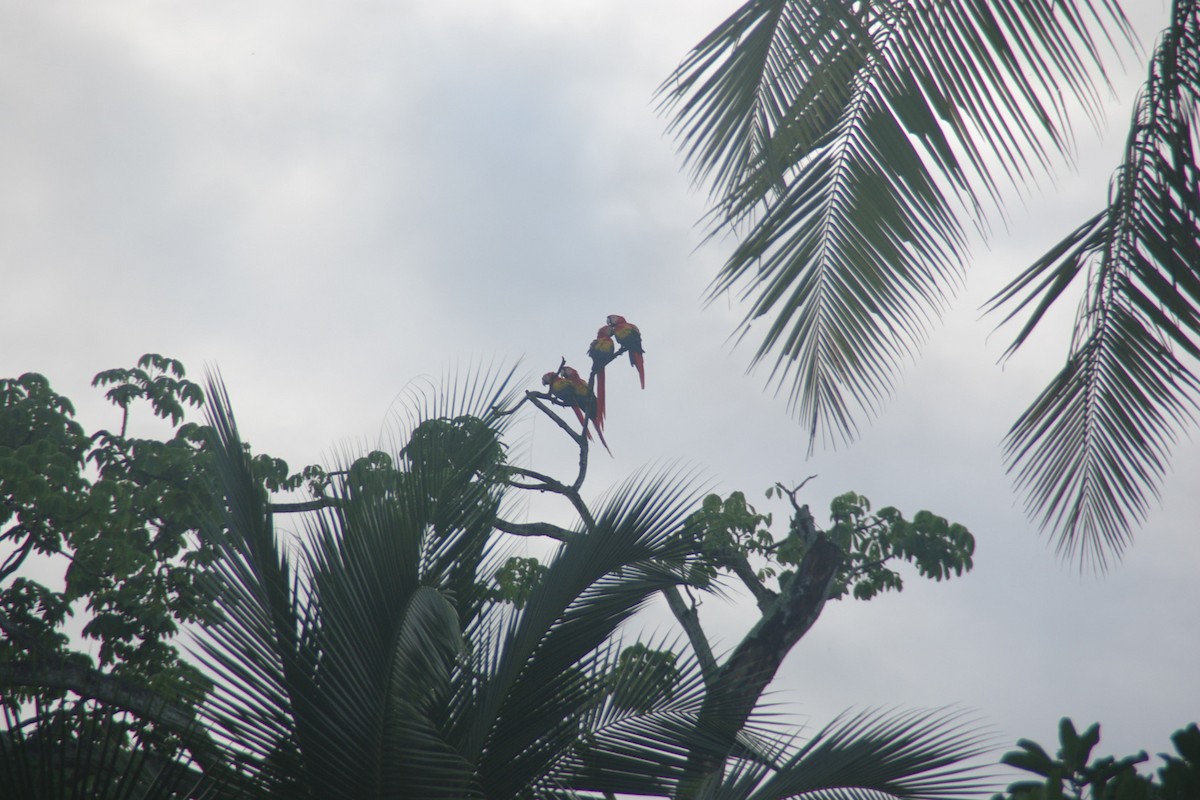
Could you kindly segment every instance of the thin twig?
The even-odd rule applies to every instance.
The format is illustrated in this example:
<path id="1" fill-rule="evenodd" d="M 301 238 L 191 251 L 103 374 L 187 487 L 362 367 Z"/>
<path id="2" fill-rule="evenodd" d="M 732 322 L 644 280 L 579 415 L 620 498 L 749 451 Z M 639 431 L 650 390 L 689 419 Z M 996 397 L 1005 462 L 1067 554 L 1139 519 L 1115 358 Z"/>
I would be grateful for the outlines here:
<path id="1" fill-rule="evenodd" d="M 782 493 L 787 495 L 795 511 L 799 512 L 801 509 L 801 504 L 797 501 L 796 496 L 803 487 L 808 483 L 818 477 L 814 474 L 807 477 L 797 485 L 790 489 L 786 488 L 781 482 L 776 482 L 775 487 Z"/>
<path id="2" fill-rule="evenodd" d="M 527 392 L 525 396 L 510 409 L 505 410 L 495 406 L 491 407 L 491 413 L 496 417 L 508 416 L 516 412 L 523 404 L 529 400 L 529 394 L 538 394 L 533 392 Z"/>

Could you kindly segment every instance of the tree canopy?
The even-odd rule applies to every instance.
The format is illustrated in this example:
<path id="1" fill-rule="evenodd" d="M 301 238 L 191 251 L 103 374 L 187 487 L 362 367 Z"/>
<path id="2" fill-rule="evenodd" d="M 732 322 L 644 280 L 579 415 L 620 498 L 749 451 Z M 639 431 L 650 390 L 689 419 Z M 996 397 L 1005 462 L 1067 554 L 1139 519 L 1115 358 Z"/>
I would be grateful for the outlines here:
<path id="1" fill-rule="evenodd" d="M 1017 748 L 1004 756 L 1001 762 L 1038 777 L 1012 783 L 1005 794 L 996 794 L 992 800 L 1049 800 L 1056 797 L 1065 800 L 1185 800 L 1200 796 L 1200 727 L 1193 723 L 1175 732 L 1171 738 L 1176 754 L 1159 753 L 1162 764 L 1153 774 L 1139 772 L 1137 766 L 1150 760 L 1146 752 L 1120 758 L 1112 756 L 1093 758 L 1092 754 L 1100 741 L 1100 724 L 1093 724 L 1080 733 L 1069 718 L 1063 718 L 1059 725 L 1060 748 L 1054 758 L 1038 743 L 1022 738 Z"/>
<path id="2" fill-rule="evenodd" d="M 693 479 L 666 471 L 638 473 L 596 500 L 584 493 L 589 438 L 559 415 L 554 394 L 521 389 L 514 374 L 471 373 L 420 399 L 397 452 L 372 452 L 329 470 L 311 466 L 293 475 L 280 460 L 252 453 L 239 434 L 224 387 L 215 379 L 203 392 L 174 360 L 147 355 L 135 369 L 103 372 L 96 379 L 121 412 L 121 431 L 84 435 L 68 402 L 35 375 L 15 380 L 0 415 L 23 439 L 2 444 L 5 459 L 62 461 L 57 483 L 6 485 L 7 497 L 29 497 L 3 528 L 10 569 L 0 587 L 6 626 L 0 672 L 6 718 L 0 750 L 8 787 L 19 796 L 212 797 L 607 797 L 627 793 L 672 797 L 776 797 L 823 790 L 895 797 L 935 797 L 984 785 L 962 762 L 981 751 L 982 740 L 969 719 L 955 712 L 849 713 L 801 744 L 759 712 L 759 701 L 786 654 L 816 622 L 826 601 L 902 588 L 895 564 L 909 560 L 920 575 L 941 579 L 970 569 L 973 540 L 966 530 L 926 511 L 907 518 L 851 492 L 835 501 L 830 529 L 819 528 L 795 488 L 772 487 L 791 501 L 793 515 L 781 536 L 740 494 L 702 498 Z M 118 537 L 141 556 L 110 560 L 106 580 L 36 590 L 56 602 L 24 607 L 31 583 L 20 574 L 22 547 L 39 548 L 84 564 L 104 536 Z M 525 413 L 547 414 L 580 449 L 577 475 L 559 478 L 509 462 L 505 441 L 510 421 Z M 752 592 L 760 617 L 730 654 L 717 659 L 702 626 L 697 595 L 723 591 L 732 580 Z M 69 610 L 103 616 L 107 597 L 126 598 L 125 617 L 157 619 L 157 627 L 86 626 L 104 656 L 92 663 L 60 629 Z M 562 494 L 577 512 L 576 525 L 512 522 L 504 517 L 515 492 Z M 680 626 L 680 638 L 637 638 L 627 623 L 655 597 L 663 597 Z M 37 514 L 62 484 L 90 497 L 128 497 L 124 504 L 94 502 L 92 516 Z M 140 401 L 174 424 L 175 435 L 159 443 L 127 437 L 127 417 Z M 549 559 L 529 558 L 517 546 L 531 535 L 557 544 Z M 196 591 L 138 595 L 160 573 Z M 208 424 L 185 422 L 188 404 L 207 408 Z M 277 499 L 275 490 L 304 488 L 308 501 Z M 181 654 L 173 634 L 187 628 L 194 643 Z"/>

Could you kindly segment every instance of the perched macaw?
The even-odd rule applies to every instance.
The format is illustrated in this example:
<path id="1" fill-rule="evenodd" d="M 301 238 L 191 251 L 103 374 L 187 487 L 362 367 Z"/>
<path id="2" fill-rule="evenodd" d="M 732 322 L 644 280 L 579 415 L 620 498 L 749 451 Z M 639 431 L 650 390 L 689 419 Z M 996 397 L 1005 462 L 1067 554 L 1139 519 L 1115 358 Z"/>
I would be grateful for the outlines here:
<path id="1" fill-rule="evenodd" d="M 616 358 L 616 347 L 612 337 L 613 331 L 611 326 L 605 325 L 598 330 L 597 336 L 590 344 L 586 354 L 592 359 L 592 374 L 595 378 L 595 392 L 597 407 L 597 417 L 598 425 L 603 423 L 606 416 L 605 389 L 605 366 Z"/>
<path id="2" fill-rule="evenodd" d="M 542 383 L 548 387 L 550 395 L 563 405 L 573 409 L 581 424 L 585 421 L 583 412 L 578 406 L 575 399 L 575 391 L 568 379 L 557 372 L 547 372 L 542 377 Z"/>
<path id="3" fill-rule="evenodd" d="M 611 456 L 611 450 L 607 444 L 603 432 L 604 421 L 599 412 L 599 403 L 588 382 L 584 380 L 576 370 L 569 366 L 563 365 L 560 370 L 561 375 L 567 380 L 573 393 L 577 413 L 582 410 L 584 418 L 594 421 L 595 427 L 600 440 Z"/>
<path id="4" fill-rule="evenodd" d="M 644 373 L 644 351 L 640 331 L 637 326 L 627 321 L 622 315 L 608 315 L 607 320 L 607 325 L 612 328 L 613 334 L 622 351 L 629 354 L 630 362 L 638 371 L 641 388 L 645 388 Z"/>
<path id="5" fill-rule="evenodd" d="M 592 438 L 588 426 L 589 420 L 595 421 L 595 426 L 601 442 L 605 447 L 611 453 L 603 434 L 602 423 L 596 416 L 596 400 L 587 384 L 573 368 L 564 365 L 559 372 L 548 372 L 543 375 L 542 383 L 548 386 L 550 394 L 563 405 L 572 408 L 588 439 Z"/>

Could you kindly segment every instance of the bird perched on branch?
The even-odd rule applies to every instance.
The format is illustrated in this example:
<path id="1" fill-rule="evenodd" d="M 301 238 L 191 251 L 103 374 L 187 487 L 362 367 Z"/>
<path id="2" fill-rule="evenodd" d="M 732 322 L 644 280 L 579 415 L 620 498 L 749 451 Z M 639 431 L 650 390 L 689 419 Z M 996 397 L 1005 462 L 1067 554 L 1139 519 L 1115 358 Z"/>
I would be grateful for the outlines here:
<path id="1" fill-rule="evenodd" d="M 611 455 L 611 450 L 607 444 L 603 432 L 603 423 L 597 417 L 597 406 L 596 399 L 587 382 L 582 379 L 578 372 L 569 366 L 563 365 L 558 372 L 546 372 L 542 378 L 542 383 L 548 386 L 550 395 L 560 404 L 572 408 L 588 439 L 592 438 L 588 426 L 589 421 L 594 422 L 597 433 L 601 442 Z"/>
<path id="2" fill-rule="evenodd" d="M 620 346 L 618 353 L 627 352 L 631 363 L 637 370 L 642 390 L 645 388 L 644 371 L 644 352 L 641 334 L 637 326 L 627 321 L 622 315 L 608 315 L 607 324 L 612 330 L 616 341 Z"/>
<path id="3" fill-rule="evenodd" d="M 598 330 L 596 337 L 589 346 L 587 353 L 592 362 L 591 374 L 594 378 L 598 425 L 606 418 L 605 366 L 617 357 L 615 344 L 612 337 L 613 333 L 611 326 L 605 325 Z"/>

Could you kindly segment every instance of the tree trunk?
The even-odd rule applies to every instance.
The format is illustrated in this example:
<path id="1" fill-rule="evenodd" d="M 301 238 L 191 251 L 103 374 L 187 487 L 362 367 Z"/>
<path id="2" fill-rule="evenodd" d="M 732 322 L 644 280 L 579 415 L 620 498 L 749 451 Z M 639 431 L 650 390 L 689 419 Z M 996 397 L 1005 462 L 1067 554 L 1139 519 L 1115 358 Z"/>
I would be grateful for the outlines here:
<path id="1" fill-rule="evenodd" d="M 812 626 L 820 615 L 843 557 L 842 549 L 823 536 L 818 536 L 798 566 L 792 578 L 763 612 L 760 620 L 742 640 L 719 670 L 709 689 L 698 719 L 698 729 L 704 732 L 705 745 L 693 748 L 676 796 L 678 800 L 691 800 L 713 778 L 719 779 L 728 755 L 736 749 L 736 738 L 790 650 Z"/>

